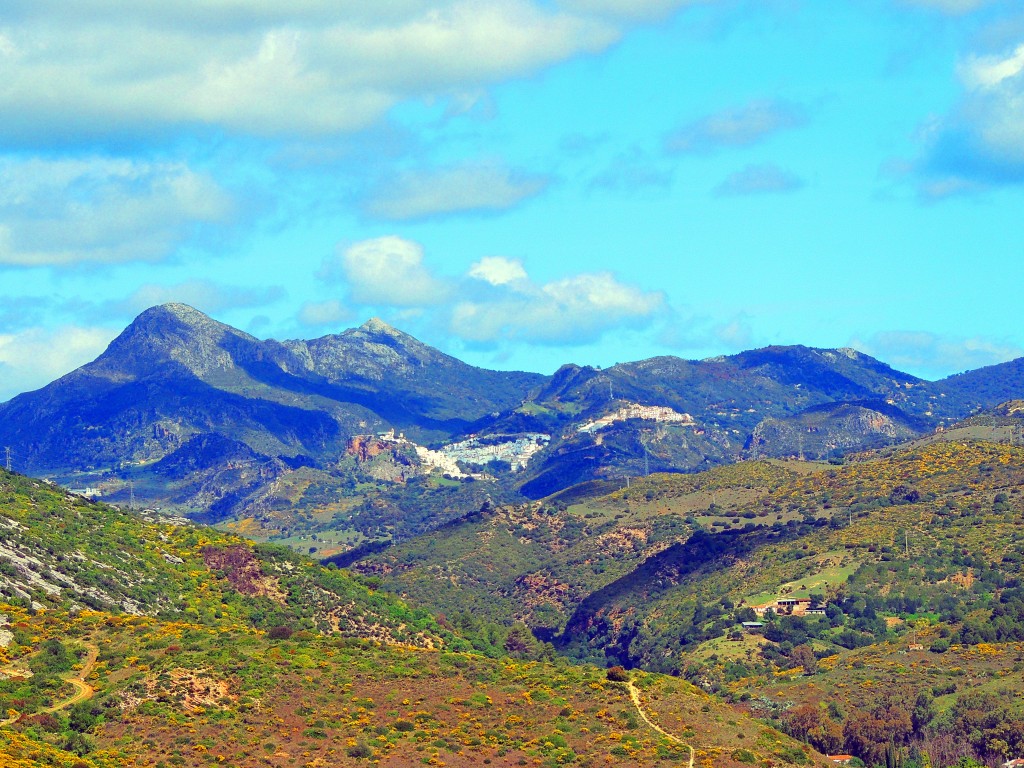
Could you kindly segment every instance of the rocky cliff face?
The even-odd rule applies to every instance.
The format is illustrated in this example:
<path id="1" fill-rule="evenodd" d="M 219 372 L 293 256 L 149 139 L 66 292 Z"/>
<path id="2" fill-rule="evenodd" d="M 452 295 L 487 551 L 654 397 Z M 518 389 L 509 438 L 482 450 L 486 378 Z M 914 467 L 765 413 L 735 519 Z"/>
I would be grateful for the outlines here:
<path id="1" fill-rule="evenodd" d="M 296 340 L 285 342 L 286 346 L 302 358 L 310 370 L 330 380 L 358 377 L 381 382 L 385 377 L 414 378 L 429 367 L 453 370 L 465 370 L 471 367 L 423 343 L 376 318 L 372 318 L 358 328 L 308 341 Z"/>
<path id="2" fill-rule="evenodd" d="M 926 431 L 923 425 L 917 424 L 894 408 L 878 402 L 845 403 L 813 409 L 786 419 L 769 418 L 759 423 L 752 433 L 746 447 L 751 457 L 766 456 L 789 456 L 811 459 L 818 459 L 910 439 Z"/>

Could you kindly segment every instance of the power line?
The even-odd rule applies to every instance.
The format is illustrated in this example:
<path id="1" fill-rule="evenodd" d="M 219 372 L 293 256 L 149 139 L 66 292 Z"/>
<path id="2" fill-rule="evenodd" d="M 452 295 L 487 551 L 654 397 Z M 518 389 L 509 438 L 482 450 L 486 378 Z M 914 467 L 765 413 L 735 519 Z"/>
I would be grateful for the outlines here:
<path id="1" fill-rule="evenodd" d="M 648 437 L 648 430 L 641 430 L 640 441 L 644 451 L 645 476 L 650 476 L 649 450 L 646 438 Z"/>

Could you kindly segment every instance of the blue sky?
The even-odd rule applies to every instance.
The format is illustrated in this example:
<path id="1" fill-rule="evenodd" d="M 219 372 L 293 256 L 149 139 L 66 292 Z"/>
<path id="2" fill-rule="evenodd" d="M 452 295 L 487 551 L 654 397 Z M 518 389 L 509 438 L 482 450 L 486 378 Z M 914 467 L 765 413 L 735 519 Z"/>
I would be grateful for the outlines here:
<path id="1" fill-rule="evenodd" d="M 1024 7 L 999 0 L 499 0 L 351 3 L 328 0 L 183 0 L 172 5 L 120 0 L 7 0 L 0 15 L 0 400 L 39 386 L 91 359 L 142 309 L 180 300 L 260 337 L 309 338 L 340 331 L 374 315 L 476 365 L 550 372 L 564 361 L 604 365 L 661 354 L 697 358 L 771 344 L 854 347 L 930 379 L 1024 355 L 1024 324 L 1017 309 L 1024 273 Z"/>

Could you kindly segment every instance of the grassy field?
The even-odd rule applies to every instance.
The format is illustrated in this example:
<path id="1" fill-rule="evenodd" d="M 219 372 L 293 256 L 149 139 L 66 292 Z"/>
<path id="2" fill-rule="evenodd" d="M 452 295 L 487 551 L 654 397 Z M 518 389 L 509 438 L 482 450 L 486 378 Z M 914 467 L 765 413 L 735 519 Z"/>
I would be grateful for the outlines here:
<path id="1" fill-rule="evenodd" d="M 807 598 L 813 593 L 823 594 L 831 587 L 835 587 L 846 582 L 859 566 L 860 562 L 844 550 L 835 550 L 815 555 L 817 562 L 822 568 L 799 579 L 781 584 L 777 588 L 743 596 L 742 603 L 753 606 L 775 601 L 780 598 Z"/>

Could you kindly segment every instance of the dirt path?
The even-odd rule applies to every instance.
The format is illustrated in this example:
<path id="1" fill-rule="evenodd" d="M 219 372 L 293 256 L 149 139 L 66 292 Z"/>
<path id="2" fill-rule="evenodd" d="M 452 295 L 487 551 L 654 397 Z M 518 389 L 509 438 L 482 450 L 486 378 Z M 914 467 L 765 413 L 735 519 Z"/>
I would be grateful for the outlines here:
<path id="1" fill-rule="evenodd" d="M 41 710 L 44 713 L 53 713 L 70 707 L 77 703 L 91 699 L 95 693 L 95 689 L 85 681 L 96 666 L 99 650 L 98 646 L 90 642 L 85 642 L 87 653 L 85 664 L 76 676 L 64 678 L 66 681 L 78 689 L 76 694 L 57 705 Z"/>
<path id="2" fill-rule="evenodd" d="M 74 695 L 55 705 L 41 710 L 40 713 L 53 713 L 70 707 L 82 701 L 90 700 L 95 693 L 95 689 L 85 681 L 96 666 L 99 652 L 98 646 L 90 642 L 85 642 L 87 654 L 84 665 L 78 673 L 64 678 L 65 681 L 75 687 L 77 691 Z M 0 727 L 10 725 L 18 721 L 24 713 L 17 713 L 12 716 L 0 721 Z"/>
<path id="3" fill-rule="evenodd" d="M 638 713 L 647 725 L 668 739 L 687 748 L 690 754 L 688 768 L 693 768 L 694 764 L 695 753 L 693 747 L 674 735 L 664 730 L 649 717 L 644 710 L 640 698 L 639 691 L 635 686 L 632 680 L 629 680 L 628 687 L 630 697 Z"/>

